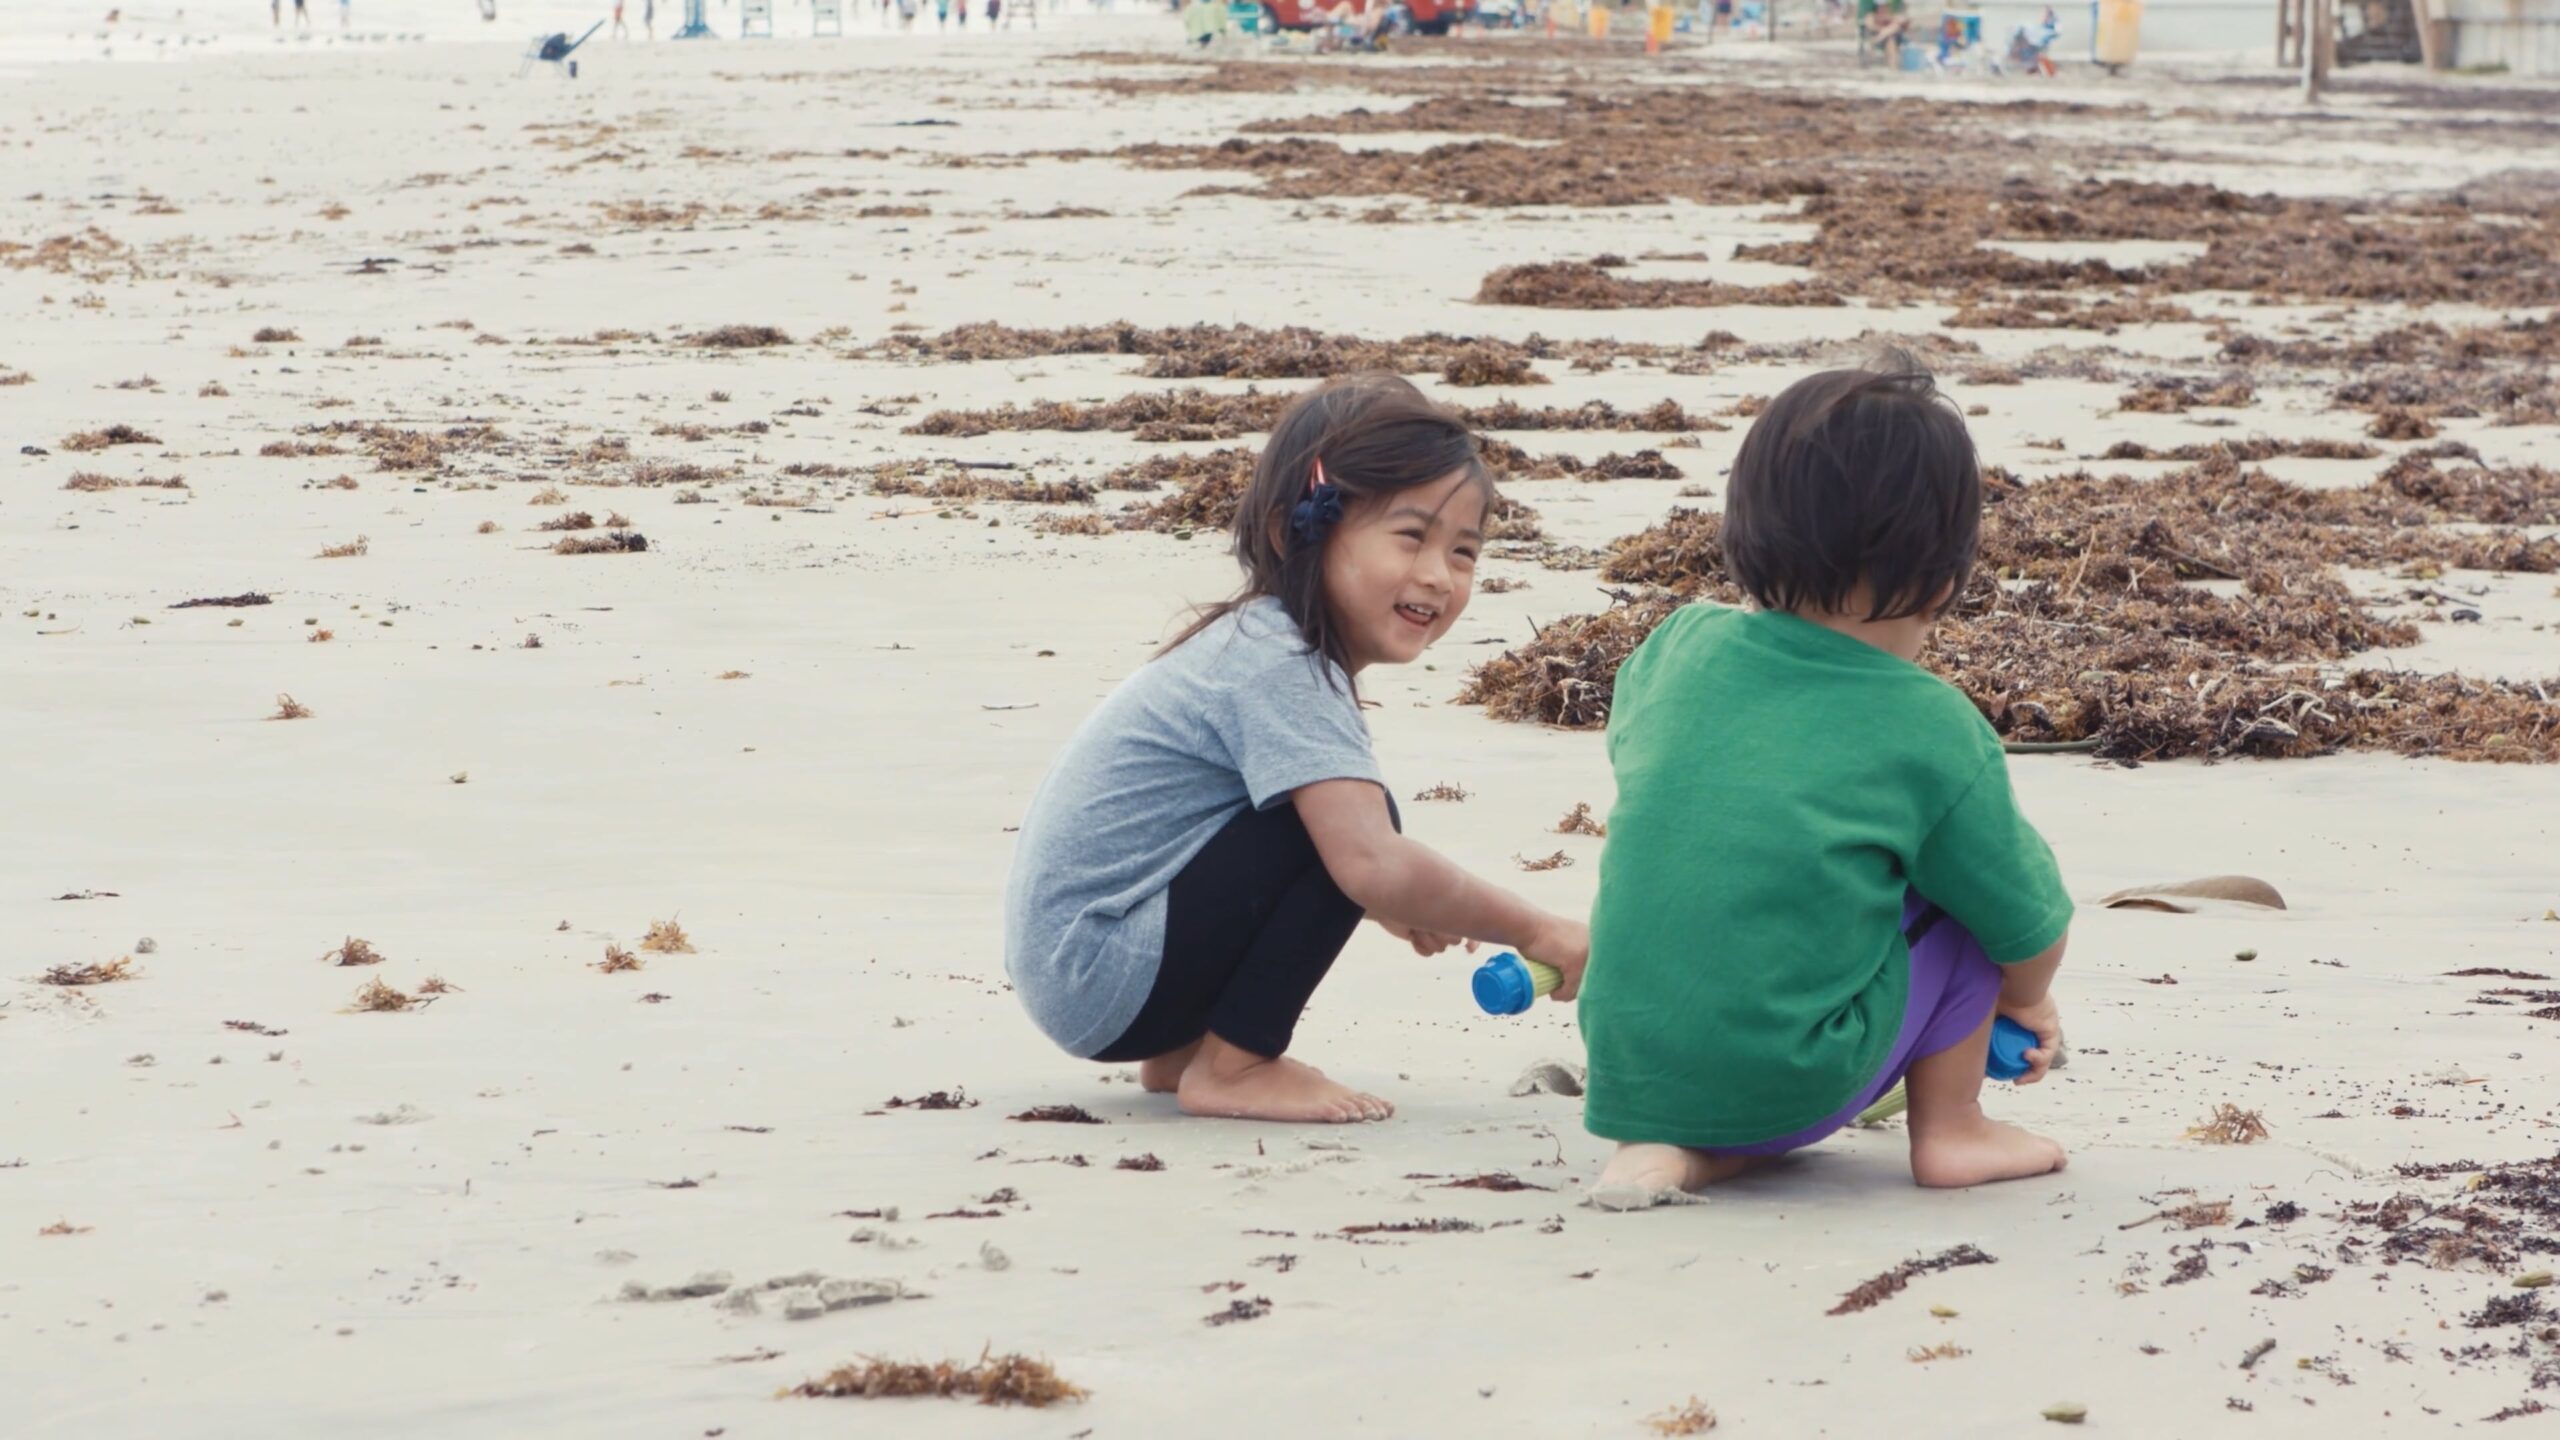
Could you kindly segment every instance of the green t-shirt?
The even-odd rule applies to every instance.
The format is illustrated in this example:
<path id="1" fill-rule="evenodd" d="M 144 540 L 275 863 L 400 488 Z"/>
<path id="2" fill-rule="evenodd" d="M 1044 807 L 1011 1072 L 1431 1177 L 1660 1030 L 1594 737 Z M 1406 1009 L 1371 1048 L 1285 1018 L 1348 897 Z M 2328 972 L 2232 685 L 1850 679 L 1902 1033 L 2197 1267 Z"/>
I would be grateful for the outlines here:
<path id="1" fill-rule="evenodd" d="M 1604 1138 L 1712 1147 L 1755 1144 L 1811 1126 L 1846 1105 L 1883 1066 L 1903 1020 L 1910 974 L 1900 922 L 1906 887 L 1915 887 L 1973 933 L 1996 963 L 2028 960 L 2063 936 L 2073 911 L 2050 849 L 2016 808 L 1998 736 L 1959 691 L 1917 666 L 1854 638 L 1790 615 L 1696 604 L 1673 613 L 1619 670 L 1607 740 L 1617 786 L 1594 906 L 1590 960 L 1578 1007 L 1589 1058 L 1586 1128 Z"/>

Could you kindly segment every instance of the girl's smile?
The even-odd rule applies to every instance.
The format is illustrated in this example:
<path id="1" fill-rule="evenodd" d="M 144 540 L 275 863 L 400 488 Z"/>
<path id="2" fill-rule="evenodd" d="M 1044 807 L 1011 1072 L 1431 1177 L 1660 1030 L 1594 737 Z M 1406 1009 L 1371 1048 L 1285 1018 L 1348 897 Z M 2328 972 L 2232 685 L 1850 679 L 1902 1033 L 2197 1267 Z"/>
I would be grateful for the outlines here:
<path id="1" fill-rule="evenodd" d="M 1488 504 L 1485 486 L 1468 470 L 1458 470 L 1437 481 L 1356 504 L 1330 538 L 1323 561 L 1326 608 L 1344 638 L 1349 670 L 1355 674 L 1371 664 L 1410 664 L 1455 623 L 1468 602 Z"/>

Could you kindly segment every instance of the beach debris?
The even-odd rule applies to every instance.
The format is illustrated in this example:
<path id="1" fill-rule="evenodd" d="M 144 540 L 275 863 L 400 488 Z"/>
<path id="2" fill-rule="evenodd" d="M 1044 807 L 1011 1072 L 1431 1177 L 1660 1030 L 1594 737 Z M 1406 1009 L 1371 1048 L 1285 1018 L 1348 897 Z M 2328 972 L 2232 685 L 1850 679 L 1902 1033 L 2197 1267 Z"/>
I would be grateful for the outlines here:
<path id="1" fill-rule="evenodd" d="M 1969 1354 L 1969 1350 L 1953 1342 L 1941 1342 L 1932 1346 L 1910 1348 L 1905 1354 L 1912 1363 L 1928 1363 L 1936 1360 L 1961 1358 Z"/>
<path id="2" fill-rule="evenodd" d="M 976 1107 L 981 1102 L 967 1096 L 964 1089 L 955 1087 L 949 1091 L 937 1090 L 917 1097 L 905 1098 L 893 1097 L 884 1103 L 884 1109 L 941 1110 L 952 1110 Z"/>
<path id="3" fill-rule="evenodd" d="M 121 445 L 160 444 L 160 439 L 128 425 L 117 423 L 99 430 L 79 432 L 66 437 L 60 442 L 62 448 L 75 452 L 91 452 Z"/>
<path id="4" fill-rule="evenodd" d="M 1717 1414 L 1693 1395 L 1683 1404 L 1676 1404 L 1655 1415 L 1647 1417 L 1644 1423 L 1658 1435 L 1676 1437 L 1700 1435 L 1716 1428 L 1719 1422 Z"/>
<path id="5" fill-rule="evenodd" d="M 314 713 L 308 706 L 301 703 L 288 693 L 280 693 L 277 697 L 277 710 L 267 718 L 271 720 L 297 720 L 311 717 Z"/>
<path id="6" fill-rule="evenodd" d="M 2231 1200 L 2200 1202 L 2161 1210 L 2137 1220 L 2118 1225 L 2119 1230 L 2130 1230 L 2161 1221 L 2173 1222 L 2183 1229 L 2190 1230 L 2230 1224 Z"/>
<path id="7" fill-rule="evenodd" d="M 357 1123 L 375 1126 L 401 1126 L 427 1122 L 433 1118 L 431 1114 L 407 1102 L 402 1102 L 390 1109 L 354 1117 Z"/>
<path id="8" fill-rule="evenodd" d="M 2450 977 L 2465 978 L 2500 978 L 2524 981 L 2545 981 L 2551 979 L 2550 975 L 2507 968 L 2482 966 L 2463 969 L 2444 973 Z"/>
<path id="9" fill-rule="evenodd" d="M 774 326 L 731 324 L 683 336 L 678 343 L 688 347 L 724 349 L 763 348 L 793 344 L 790 335 Z"/>
<path id="10" fill-rule="evenodd" d="M 2041 1413 L 2042 1417 L 2049 1422 L 2076 1425 L 2084 1423 L 2088 1414 L 2088 1406 L 2075 1402 L 2061 1402 L 2047 1407 Z"/>
<path id="11" fill-rule="evenodd" d="M 1441 781 L 1415 793 L 1411 798 L 1416 802 L 1463 802 L 1472 797 L 1471 793 L 1458 784 Z"/>
<path id="12" fill-rule="evenodd" d="M 237 595 L 214 597 L 198 597 L 174 603 L 167 608 L 181 609 L 213 607 L 232 608 L 242 608 L 267 605 L 273 603 L 272 598 L 260 592 L 243 592 Z"/>
<path id="13" fill-rule="evenodd" d="M 156 954 L 158 947 L 155 939 L 146 936 L 138 939 L 133 948 L 135 954 L 142 955 Z"/>
<path id="14" fill-rule="evenodd" d="M 1586 802 L 1579 802 L 1553 827 L 1556 834 L 1578 834 L 1604 839 L 1607 834 L 1607 824 L 1594 816 L 1590 805 Z"/>
<path id="15" fill-rule="evenodd" d="M 1133 1156 L 1124 1157 L 1115 1163 L 1114 1169 L 1142 1172 L 1160 1172 L 1167 1168 L 1164 1162 L 1151 1152 Z"/>
<path id="16" fill-rule="evenodd" d="M 1070 1104 L 1049 1104 L 1035 1107 L 1008 1117 L 1012 1121 L 1083 1124 L 1102 1124 L 1107 1123 L 1080 1107 Z"/>
<path id="17" fill-rule="evenodd" d="M 973 1364 L 905 1362 L 866 1358 L 782 1391 L 783 1395 L 816 1398 L 976 1397 L 981 1404 L 1041 1406 L 1082 1400 L 1088 1392 L 1058 1376 L 1051 1363 L 1015 1354 L 993 1356 L 990 1346 Z"/>
<path id="18" fill-rule="evenodd" d="M 347 937 L 340 946 L 326 952 L 319 958 L 324 963 L 342 967 L 381 964 L 388 959 L 363 938 Z"/>
<path id="19" fill-rule="evenodd" d="M 324 547 L 317 554 L 317 558 L 348 558 L 361 557 L 369 552 L 369 538 L 361 535 L 354 540 Z"/>
<path id="20" fill-rule="evenodd" d="M 356 992 L 349 1005 L 343 1008 L 343 1013 L 374 1012 L 401 1012 L 428 1003 L 391 987 L 377 977 L 369 980 Z"/>
<path id="21" fill-rule="evenodd" d="M 638 1281 L 626 1282 L 621 1289 L 620 1297 L 623 1301 L 660 1303 L 714 1296 L 730 1290 L 736 1282 L 733 1273 L 725 1270 L 699 1271 L 680 1284 L 654 1287 Z"/>
<path id="22" fill-rule="evenodd" d="M 2272 1338 L 2266 1338 L 2252 1345 L 2243 1355 L 2239 1363 L 2239 1368 L 2244 1371 L 2250 1370 L 2277 1348 L 2277 1341 Z"/>
<path id="23" fill-rule="evenodd" d="M 280 1037 L 290 1033 L 283 1028 L 269 1027 L 253 1020 L 227 1020 L 222 1023 L 226 1029 L 245 1032 L 265 1037 Z"/>
<path id="24" fill-rule="evenodd" d="M 1849 1291 L 1826 1314 L 1835 1316 L 1867 1310 L 1905 1289 L 1912 1279 L 1925 1274 L 1941 1273 L 1952 1268 L 1997 1263 L 1997 1258 L 1970 1244 L 1959 1244 L 1928 1258 L 1906 1260 Z"/>
<path id="25" fill-rule="evenodd" d="M 653 920 L 639 943 L 640 949 L 654 953 L 695 953 L 695 948 L 687 933 L 674 918 L 662 920 Z"/>
<path id="26" fill-rule="evenodd" d="M 574 555 L 645 552 L 649 547 L 646 537 L 635 531 L 615 531 L 600 535 L 577 535 L 565 536 L 550 547 L 554 554 Z"/>
<path id="27" fill-rule="evenodd" d="M 1225 1309 L 1203 1317 L 1204 1325 L 1216 1327 L 1259 1319 L 1270 1313 L 1274 1305 L 1267 1297 L 1256 1297 L 1231 1301 Z"/>
<path id="28" fill-rule="evenodd" d="M 52 898 L 57 901 L 79 901 L 103 898 L 121 898 L 119 892 L 105 891 L 90 889 L 80 891 L 63 893 Z"/>
<path id="29" fill-rule="evenodd" d="M 727 1313 L 743 1316 L 754 1316 L 762 1313 L 762 1302 L 760 1293 L 755 1289 L 741 1288 L 728 1291 L 714 1302 L 714 1308 Z"/>
<path id="30" fill-rule="evenodd" d="M 2243 875 L 2221 875 L 2192 880 L 2131 887 L 2103 897 L 2099 903 L 2110 909 L 2144 909 L 2178 913 L 2194 913 L 2203 906 L 2198 903 L 2215 901 L 2280 910 L 2287 908 L 2282 895 L 2265 881 Z"/>
<path id="31" fill-rule="evenodd" d="M 1524 1191 L 1549 1191 L 1553 1188 L 1520 1180 L 1509 1172 L 1496 1170 L 1442 1181 L 1428 1188 L 1467 1188 L 1499 1193 L 1510 1193 Z M 1403 1177 L 1410 1180 L 1426 1180 L 1439 1178 L 1424 1174 L 1411 1174 Z"/>
<path id="32" fill-rule="evenodd" d="M 1515 861 L 1523 871 L 1535 873 L 1550 871 L 1571 866 L 1575 863 L 1573 858 L 1561 849 L 1547 856 L 1532 859 L 1515 854 Z"/>
<path id="33" fill-rule="evenodd" d="M 1358 1224 L 1340 1227 L 1337 1233 L 1347 1236 L 1362 1236 L 1382 1234 L 1422 1234 L 1475 1233 L 1484 1230 L 1482 1224 L 1452 1217 Z"/>
<path id="34" fill-rule="evenodd" d="M 1011 1262 L 1006 1253 L 991 1242 L 982 1242 L 979 1252 L 980 1263 L 983 1268 L 992 1272 L 1001 1272 L 1010 1268 Z"/>
<path id="35" fill-rule="evenodd" d="M 419 994 L 426 995 L 439 995 L 457 991 L 461 988 L 437 975 L 430 975 L 418 983 Z"/>
<path id="36" fill-rule="evenodd" d="M 87 1225 L 74 1225 L 66 1220 L 58 1220 L 40 1228 L 37 1234 L 41 1237 L 60 1237 L 91 1233 L 95 1227 Z"/>
<path id="37" fill-rule="evenodd" d="M 1515 1098 L 1538 1094 L 1550 1094 L 1568 1097 L 1581 1097 L 1585 1092 L 1587 1071 L 1580 1062 L 1549 1059 L 1536 1062 L 1524 1069 L 1511 1085 L 1507 1093 Z"/>
<path id="38" fill-rule="evenodd" d="M 604 974 L 644 969 L 644 962 L 632 952 L 612 943 L 607 943 L 603 958 L 590 964 L 590 968 L 595 968 Z"/>
<path id="39" fill-rule="evenodd" d="M 2229 1102 L 2221 1102 L 2208 1120 L 2188 1128 L 2183 1137 L 2209 1144 L 2251 1144 L 2269 1137 L 2269 1130 L 2258 1112 L 2243 1109 Z"/>
<path id="40" fill-rule="evenodd" d="M 59 964 L 49 968 L 39 978 L 38 983 L 60 987 L 80 987 L 119 982 L 137 978 L 140 972 L 133 969 L 131 956 L 102 963 Z"/>

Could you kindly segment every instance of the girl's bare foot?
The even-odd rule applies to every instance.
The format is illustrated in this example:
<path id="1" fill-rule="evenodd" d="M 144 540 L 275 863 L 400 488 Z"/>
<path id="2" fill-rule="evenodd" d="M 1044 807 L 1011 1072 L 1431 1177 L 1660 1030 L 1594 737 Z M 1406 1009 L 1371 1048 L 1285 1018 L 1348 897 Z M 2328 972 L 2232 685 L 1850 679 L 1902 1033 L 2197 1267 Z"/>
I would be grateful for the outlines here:
<path id="1" fill-rule="evenodd" d="M 1194 1115 L 1307 1123 L 1350 1123 L 1388 1118 L 1394 1112 L 1389 1102 L 1330 1080 L 1321 1071 L 1292 1059 L 1258 1056 L 1212 1036 L 1205 1038 L 1181 1075 L 1176 1091 L 1181 1110 Z"/>
<path id="2" fill-rule="evenodd" d="M 1621 1143 L 1588 1194 L 1589 1204 L 1604 1210 L 1624 1211 L 1685 1202 L 1693 1193 L 1752 1169 L 1764 1157 L 1716 1155 L 1684 1147 L 1655 1143 Z"/>
<path id="3" fill-rule="evenodd" d="M 1954 1188 L 2041 1175 L 2064 1169 L 2068 1156 L 2059 1143 L 2010 1124 L 1991 1120 L 1976 1108 L 1970 1115 L 1924 1129 L 1915 1126 L 1910 1140 L 1910 1164 L 1914 1180 L 1922 1186 Z"/>
<path id="4" fill-rule="evenodd" d="M 1182 1075 L 1201 1045 L 1199 1040 L 1177 1050 L 1143 1060 L 1138 1065 L 1138 1078 L 1143 1090 L 1152 1093 L 1175 1093 Z"/>

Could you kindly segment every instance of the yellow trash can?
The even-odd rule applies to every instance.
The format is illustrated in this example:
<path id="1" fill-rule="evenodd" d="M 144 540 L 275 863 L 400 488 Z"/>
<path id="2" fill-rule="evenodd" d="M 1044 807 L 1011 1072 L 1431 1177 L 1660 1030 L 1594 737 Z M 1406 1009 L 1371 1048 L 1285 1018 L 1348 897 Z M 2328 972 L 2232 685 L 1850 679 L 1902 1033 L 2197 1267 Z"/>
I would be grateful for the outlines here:
<path id="1" fill-rule="evenodd" d="M 1649 10 L 1648 41 L 1650 46 L 1657 48 L 1671 41 L 1675 29 L 1676 11 L 1668 5 L 1656 5 Z"/>
<path id="2" fill-rule="evenodd" d="M 2112 69 L 2131 64 L 2136 57 L 2143 0 L 2098 0 L 2092 55 L 2094 62 Z"/>
<path id="3" fill-rule="evenodd" d="M 1594 3 L 1587 12 L 1588 34 L 1596 39 L 1606 39 L 1610 28 L 1610 10 L 1603 4 Z"/>

